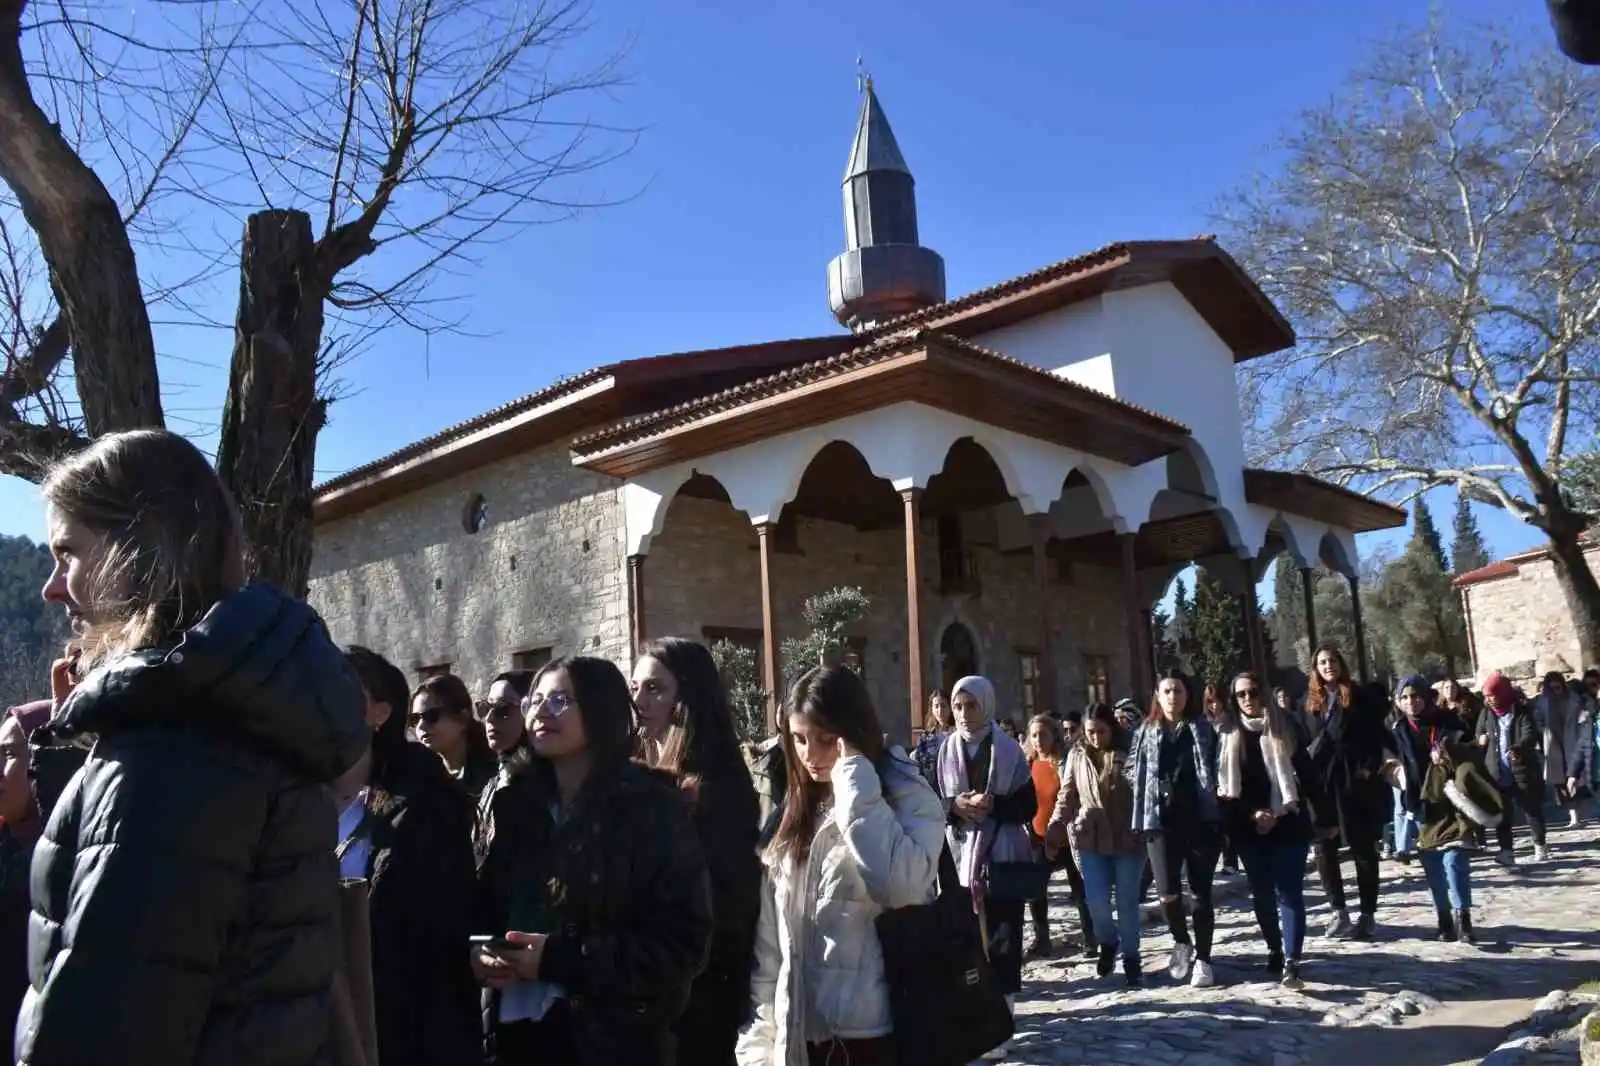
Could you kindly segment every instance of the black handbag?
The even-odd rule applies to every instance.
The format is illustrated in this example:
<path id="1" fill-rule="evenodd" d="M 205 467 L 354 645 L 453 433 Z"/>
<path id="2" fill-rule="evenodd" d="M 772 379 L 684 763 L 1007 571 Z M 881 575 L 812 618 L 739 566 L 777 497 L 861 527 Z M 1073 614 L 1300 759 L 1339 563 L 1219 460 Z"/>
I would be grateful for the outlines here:
<path id="1" fill-rule="evenodd" d="M 1048 866 L 1041 862 L 991 862 L 986 866 L 985 895 L 991 898 L 1007 901 L 1030 901 L 1044 894 L 1049 881 L 1050 871 Z"/>
<path id="2" fill-rule="evenodd" d="M 917 1066 L 964 1066 L 1013 1037 L 1014 1025 L 1009 1005 L 995 983 L 970 893 L 960 885 L 954 861 L 947 845 L 942 848 L 939 864 L 939 896 L 931 903 L 884 911 L 876 920 L 889 996 L 896 1061 Z"/>

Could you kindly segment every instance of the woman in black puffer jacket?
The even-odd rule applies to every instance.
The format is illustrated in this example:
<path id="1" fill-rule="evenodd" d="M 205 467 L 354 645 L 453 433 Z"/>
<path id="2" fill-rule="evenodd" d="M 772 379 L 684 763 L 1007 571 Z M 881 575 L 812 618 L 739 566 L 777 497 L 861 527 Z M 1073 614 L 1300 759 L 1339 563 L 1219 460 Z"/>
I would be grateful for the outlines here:
<path id="1" fill-rule="evenodd" d="M 309 1066 L 328 1059 L 330 994 L 339 948 L 335 817 L 326 786 L 357 760 L 367 743 L 360 684 L 312 609 L 263 586 L 243 587 L 242 540 L 234 507 L 203 455 L 183 438 L 160 431 L 135 431 L 103 437 L 50 472 L 43 488 L 56 567 L 44 594 L 67 609 L 88 674 L 55 713 L 54 731 L 63 738 L 94 734 L 94 749 L 59 801 L 35 850 L 29 950 L 31 985 L 17 1023 L 14 1060 L 23 1065 Z"/>

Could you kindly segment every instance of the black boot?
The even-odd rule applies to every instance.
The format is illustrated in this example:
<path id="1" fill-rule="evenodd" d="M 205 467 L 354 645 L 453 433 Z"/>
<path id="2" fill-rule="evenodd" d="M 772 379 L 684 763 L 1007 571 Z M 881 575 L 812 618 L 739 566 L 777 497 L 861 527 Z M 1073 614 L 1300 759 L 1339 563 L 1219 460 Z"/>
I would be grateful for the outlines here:
<path id="1" fill-rule="evenodd" d="M 1123 965 L 1126 985 L 1130 988 L 1137 988 L 1142 986 L 1142 958 L 1137 955 L 1124 956 Z"/>
<path id="2" fill-rule="evenodd" d="M 1052 957 L 1053 951 L 1048 924 L 1042 922 L 1035 922 L 1033 928 L 1033 942 L 1027 953 L 1028 958 L 1048 959 Z"/>
<path id="3" fill-rule="evenodd" d="M 1455 911 L 1454 916 L 1460 941 L 1469 945 L 1476 945 L 1477 941 L 1474 933 L 1470 907 Z"/>
<path id="4" fill-rule="evenodd" d="M 1440 908 L 1437 912 L 1439 926 L 1437 939 L 1441 942 L 1454 942 L 1458 939 L 1455 921 L 1449 908 Z"/>
<path id="5" fill-rule="evenodd" d="M 1110 975 L 1114 971 L 1117 952 L 1116 946 L 1101 946 L 1098 951 L 1097 972 L 1098 976 L 1103 978 Z"/>

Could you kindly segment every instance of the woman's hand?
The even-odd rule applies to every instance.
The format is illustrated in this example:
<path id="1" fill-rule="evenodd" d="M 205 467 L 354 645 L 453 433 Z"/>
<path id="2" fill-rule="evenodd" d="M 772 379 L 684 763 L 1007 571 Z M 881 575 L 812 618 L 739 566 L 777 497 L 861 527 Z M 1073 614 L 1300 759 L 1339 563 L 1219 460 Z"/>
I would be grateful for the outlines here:
<path id="1" fill-rule="evenodd" d="M 78 682 L 76 670 L 81 650 L 73 645 L 69 645 L 64 649 L 63 656 L 52 663 L 50 674 L 50 691 L 54 710 L 59 710 L 75 688 Z"/>
<path id="2" fill-rule="evenodd" d="M 1254 817 L 1255 828 L 1258 833 L 1264 835 L 1271 832 L 1275 826 L 1277 819 L 1270 811 L 1262 809 L 1255 812 Z"/>
<path id="3" fill-rule="evenodd" d="M 1566 793 L 1569 798 L 1576 797 L 1578 786 L 1578 781 L 1576 777 L 1569 776 L 1566 781 Z"/>
<path id="4" fill-rule="evenodd" d="M 507 933 L 505 939 L 511 947 L 493 947 L 485 946 L 477 948 L 472 959 L 473 972 L 480 982 L 493 989 L 502 990 L 513 983 L 537 981 L 547 935 L 512 931 Z"/>
<path id="5" fill-rule="evenodd" d="M 1047 859 L 1054 861 L 1062 849 L 1068 842 L 1069 834 L 1067 824 L 1063 821 L 1055 821 L 1048 825 L 1044 840 L 1044 851 Z"/>
<path id="6" fill-rule="evenodd" d="M 1488 733 L 1484 733 L 1478 735 L 1477 743 L 1480 748 L 1487 748 L 1490 739 Z"/>
<path id="7" fill-rule="evenodd" d="M 1431 760 L 1434 765 L 1443 765 L 1446 761 L 1446 757 L 1443 749 L 1436 747 L 1431 750 Z"/>
<path id="8" fill-rule="evenodd" d="M 985 794 L 969 792 L 957 796 L 953 802 L 953 807 L 959 815 L 969 822 L 978 822 L 987 817 L 992 805 L 992 798 Z"/>

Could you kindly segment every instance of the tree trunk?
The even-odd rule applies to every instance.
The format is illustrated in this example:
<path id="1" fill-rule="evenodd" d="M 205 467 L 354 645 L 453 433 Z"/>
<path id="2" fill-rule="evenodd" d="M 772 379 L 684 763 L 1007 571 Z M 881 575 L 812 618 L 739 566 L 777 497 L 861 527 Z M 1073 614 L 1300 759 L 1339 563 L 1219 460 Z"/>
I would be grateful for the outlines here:
<path id="1" fill-rule="evenodd" d="M 324 322 L 322 291 L 314 265 L 316 249 L 308 214 L 284 210 L 258 212 L 247 219 L 241 256 L 241 284 L 228 395 L 224 407 L 217 469 L 237 500 L 250 549 L 252 577 L 274 583 L 291 595 L 303 599 L 307 591 L 313 541 L 312 504 L 315 444 L 326 417 L 326 403 L 316 395 L 316 375 Z"/>
<path id="2" fill-rule="evenodd" d="M 164 424 L 152 331 L 139 280 L 134 253 L 118 205 L 93 170 L 85 164 L 37 104 L 30 90 L 20 44 L 24 0 L 0 0 L 0 177 L 14 193 L 22 213 L 38 239 L 54 292 L 70 331 L 76 389 L 88 435 Z"/>
<path id="3" fill-rule="evenodd" d="M 1572 664 L 1578 670 L 1600 662 L 1600 586 L 1588 565 L 1580 538 L 1581 524 L 1557 522 L 1547 529 L 1554 571 L 1562 590 L 1574 627 L 1583 662 Z"/>

